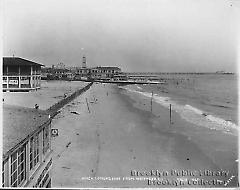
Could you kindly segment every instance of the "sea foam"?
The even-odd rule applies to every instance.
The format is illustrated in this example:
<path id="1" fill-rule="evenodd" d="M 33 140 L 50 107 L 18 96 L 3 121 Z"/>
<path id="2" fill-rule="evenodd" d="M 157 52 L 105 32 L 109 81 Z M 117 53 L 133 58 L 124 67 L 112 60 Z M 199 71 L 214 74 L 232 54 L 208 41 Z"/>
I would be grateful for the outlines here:
<path id="1" fill-rule="evenodd" d="M 143 89 L 141 87 L 137 85 L 136 87 L 141 90 Z"/>
<path id="2" fill-rule="evenodd" d="M 197 114 L 203 115 L 201 114 L 205 113 L 201 110 L 194 107 L 190 105 L 185 105 L 185 109 L 187 109 L 191 110 Z"/>
<path id="3" fill-rule="evenodd" d="M 169 108 L 170 103 L 172 106 L 172 110 L 173 110 L 180 114 L 181 117 L 187 121 L 196 125 L 201 126 L 207 127 L 211 129 L 220 130 L 238 129 L 237 125 L 231 122 L 210 114 L 208 114 L 202 110 L 199 109 L 190 105 L 182 105 L 173 100 L 169 97 L 163 96 L 161 96 L 157 94 L 153 94 L 153 100 L 154 102 L 158 103 L 167 108 Z M 137 93 L 149 98 L 151 98 L 152 97 L 152 93 L 135 90 L 128 87 L 120 87 L 127 90 L 130 92 Z"/>

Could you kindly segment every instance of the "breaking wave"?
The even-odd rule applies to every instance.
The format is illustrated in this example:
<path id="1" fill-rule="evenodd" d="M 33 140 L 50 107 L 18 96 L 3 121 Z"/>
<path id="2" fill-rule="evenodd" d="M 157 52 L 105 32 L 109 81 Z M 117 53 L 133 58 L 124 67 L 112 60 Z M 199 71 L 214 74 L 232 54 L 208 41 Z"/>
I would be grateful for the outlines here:
<path id="1" fill-rule="evenodd" d="M 154 101 L 167 108 L 169 108 L 170 103 L 172 106 L 172 110 L 173 110 L 180 114 L 181 117 L 187 121 L 197 125 L 207 127 L 211 129 L 228 131 L 228 132 L 232 129 L 238 129 L 238 126 L 230 121 L 227 121 L 223 119 L 213 115 L 207 113 L 202 110 L 199 109 L 190 105 L 183 105 L 179 104 L 171 99 L 170 97 L 159 96 L 158 94 L 153 94 L 153 101 Z M 137 93 L 149 98 L 151 98 L 152 94 L 148 92 L 145 92 L 132 89 L 128 87 L 120 87 L 130 92 Z"/>

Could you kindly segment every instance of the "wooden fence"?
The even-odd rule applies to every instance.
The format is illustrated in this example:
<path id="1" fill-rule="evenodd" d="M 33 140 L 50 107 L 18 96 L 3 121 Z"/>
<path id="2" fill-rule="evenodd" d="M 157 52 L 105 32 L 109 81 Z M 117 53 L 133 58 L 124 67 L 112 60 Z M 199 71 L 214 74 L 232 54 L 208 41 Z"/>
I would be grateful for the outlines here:
<path id="1" fill-rule="evenodd" d="M 48 109 L 46 111 L 50 114 L 51 118 L 52 118 L 59 113 L 59 109 L 63 107 L 65 105 L 70 102 L 78 96 L 90 88 L 90 87 L 93 83 L 92 82 L 90 83 L 81 89 L 78 90 L 74 92 L 74 93 L 58 102 L 53 105 Z"/>

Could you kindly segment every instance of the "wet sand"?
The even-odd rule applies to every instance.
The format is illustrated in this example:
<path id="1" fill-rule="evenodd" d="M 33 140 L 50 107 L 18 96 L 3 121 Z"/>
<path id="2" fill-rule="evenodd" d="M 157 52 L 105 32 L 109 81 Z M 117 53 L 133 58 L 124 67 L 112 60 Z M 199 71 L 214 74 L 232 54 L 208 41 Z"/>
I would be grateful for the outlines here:
<path id="1" fill-rule="evenodd" d="M 175 156 L 180 158 L 182 158 L 178 160 L 183 162 L 181 163 L 186 166 L 185 161 L 185 155 L 189 155 L 189 161 L 190 159 L 190 155 L 193 157 L 199 156 L 195 163 L 193 163 L 193 159 L 191 163 L 193 169 L 201 169 L 199 164 L 203 161 L 204 157 L 208 160 L 215 169 L 220 170 L 227 170 L 231 171 L 231 175 L 234 175 L 236 180 L 238 168 L 238 162 L 236 161 L 238 158 L 238 134 L 233 134 L 226 132 L 214 130 L 210 128 L 200 127 L 187 122 L 180 117 L 176 112 L 172 111 L 172 124 L 170 124 L 169 109 L 164 108 L 157 103 L 153 103 L 152 112 L 151 117 L 152 115 L 152 128 L 156 129 L 160 134 L 166 133 L 167 135 L 174 136 L 174 139 L 177 141 L 175 149 Z M 151 110 L 150 103 L 150 99 L 136 94 L 132 94 L 126 91 L 127 90 L 122 90 L 123 94 L 125 94 L 132 99 L 128 102 L 134 101 L 134 107 L 139 109 L 144 110 L 149 112 Z M 202 152 L 200 154 L 196 152 Z"/>
<path id="2" fill-rule="evenodd" d="M 59 136 L 54 138 L 52 142 L 52 146 L 54 151 L 53 160 L 53 176 L 52 183 L 53 187 L 168 187 L 217 187 L 217 185 L 202 185 L 193 183 L 192 178 L 199 178 L 199 170 L 203 171 L 208 170 L 213 172 L 222 171 L 229 171 L 228 176 L 218 176 L 214 175 L 208 176 L 201 176 L 201 180 L 226 180 L 234 176 L 226 185 L 227 187 L 236 185 L 237 165 L 237 137 L 204 128 L 196 127 L 184 121 L 175 113 L 173 113 L 173 124 L 169 124 L 169 110 L 160 106 L 153 105 L 153 115 L 150 111 L 150 106 L 149 99 L 131 94 L 113 85 L 94 84 L 89 90 L 64 107 L 59 115 L 54 119 L 52 127 L 59 129 Z M 149 185 L 147 180 L 137 180 L 136 176 L 131 176 L 131 172 L 138 171 L 144 175 L 138 177 L 158 177 L 156 176 L 145 176 L 145 173 L 152 170 L 157 171 L 169 172 L 167 176 L 161 177 L 159 181 L 165 182 L 167 181 L 172 184 Z M 176 171 L 181 172 L 193 172 L 195 176 L 189 175 L 181 175 L 177 176 Z M 89 113 L 86 102 L 86 97 L 88 102 L 90 113 Z M 183 181 L 184 185 L 180 185 L 179 181 Z M 222 182 L 220 186 L 225 187 Z"/>

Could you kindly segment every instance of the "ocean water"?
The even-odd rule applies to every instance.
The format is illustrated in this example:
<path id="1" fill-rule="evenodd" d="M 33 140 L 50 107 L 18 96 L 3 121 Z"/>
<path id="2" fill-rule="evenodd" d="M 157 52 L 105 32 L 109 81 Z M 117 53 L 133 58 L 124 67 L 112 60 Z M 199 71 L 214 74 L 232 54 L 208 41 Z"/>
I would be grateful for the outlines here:
<path id="1" fill-rule="evenodd" d="M 162 80 L 166 81 L 166 84 L 156 85 L 130 85 L 123 87 L 130 92 L 139 94 L 151 98 L 153 91 L 153 101 L 167 108 L 171 105 L 173 110 L 180 114 L 181 117 L 187 121 L 197 125 L 219 130 L 224 130 L 225 132 L 229 132 L 233 129 L 238 128 L 238 83 L 236 75 L 210 74 L 206 75 L 170 75 L 166 76 L 158 75 Z"/>

